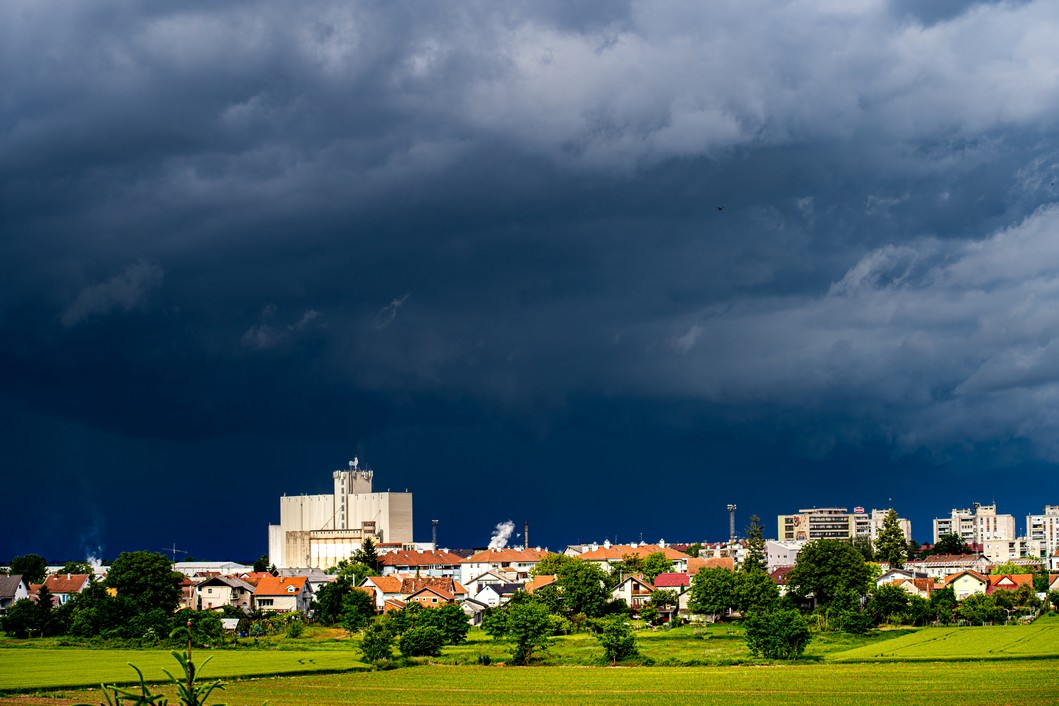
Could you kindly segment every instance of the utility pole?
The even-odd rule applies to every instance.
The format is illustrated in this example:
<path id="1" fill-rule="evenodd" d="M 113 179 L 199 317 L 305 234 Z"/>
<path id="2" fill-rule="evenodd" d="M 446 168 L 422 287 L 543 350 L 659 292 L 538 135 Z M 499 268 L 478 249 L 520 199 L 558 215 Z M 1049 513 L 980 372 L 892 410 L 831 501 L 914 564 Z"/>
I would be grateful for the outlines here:
<path id="1" fill-rule="evenodd" d="M 438 549 L 437 534 L 437 528 L 440 521 L 436 519 L 431 520 L 432 526 L 432 544 L 435 551 Z"/>

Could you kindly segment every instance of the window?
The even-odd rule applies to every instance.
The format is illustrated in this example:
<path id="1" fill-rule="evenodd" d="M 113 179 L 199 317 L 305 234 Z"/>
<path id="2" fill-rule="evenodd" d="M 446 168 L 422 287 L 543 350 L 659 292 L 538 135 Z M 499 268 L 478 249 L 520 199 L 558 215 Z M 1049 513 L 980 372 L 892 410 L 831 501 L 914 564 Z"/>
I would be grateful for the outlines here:
<path id="1" fill-rule="evenodd" d="M 437 603 L 438 601 L 439 600 L 435 597 L 434 597 L 432 598 L 431 599 L 431 603 Z"/>
<path id="2" fill-rule="evenodd" d="M 258 606 L 265 607 L 271 607 L 273 604 L 273 599 L 259 599 L 257 602 Z"/>

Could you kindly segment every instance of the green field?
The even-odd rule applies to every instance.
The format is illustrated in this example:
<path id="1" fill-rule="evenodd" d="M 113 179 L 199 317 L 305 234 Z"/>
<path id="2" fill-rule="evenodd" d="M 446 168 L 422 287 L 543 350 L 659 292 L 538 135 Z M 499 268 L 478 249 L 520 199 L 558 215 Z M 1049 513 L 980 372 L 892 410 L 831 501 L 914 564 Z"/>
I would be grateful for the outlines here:
<path id="1" fill-rule="evenodd" d="M 655 667 L 651 668 L 485 667 L 423 666 L 390 671 L 247 680 L 232 683 L 214 699 L 232 704 L 260 704 L 267 700 L 272 706 L 354 704 L 465 706 L 504 704 L 642 704 L 679 703 L 724 705 L 765 703 L 813 706 L 836 704 L 889 704 L 935 706 L 942 703 L 964 706 L 1011 704 L 1034 706 L 1059 702 L 1059 673 L 1053 660 L 1020 660 L 1008 662 L 960 663 L 807 664 L 764 667 Z M 68 692 L 39 700 L 23 697 L 0 697 L 0 704 L 49 704 L 100 703 L 99 690 L 92 692 Z"/>
<path id="2" fill-rule="evenodd" d="M 1043 620 L 1033 625 L 881 631 L 860 637 L 838 634 L 817 634 L 804 660 L 777 665 L 748 655 L 738 625 L 637 633 L 640 652 L 654 666 L 599 667 L 603 652 L 591 635 L 561 637 L 539 666 L 520 668 L 497 665 L 507 658 L 508 647 L 473 630 L 467 644 L 450 648 L 430 663 L 382 672 L 364 671 L 353 641 L 322 633 L 315 639 L 290 640 L 262 649 L 199 650 L 196 658 L 214 657 L 203 673 L 206 679 L 223 678 L 231 683 L 214 700 L 234 704 L 429 704 L 655 704 L 667 700 L 683 703 L 884 704 L 1059 704 L 1059 620 Z M 136 677 L 128 662 L 141 666 L 149 680 L 164 680 L 161 669 L 178 666 L 167 651 L 92 649 L 58 646 L 55 642 L 0 641 L 0 692 L 24 692 L 0 697 L 0 704 L 100 703 L 99 682 L 128 682 Z M 472 666 L 486 654 L 493 666 Z"/>
<path id="3" fill-rule="evenodd" d="M 95 650 L 68 648 L 40 649 L 0 649 L 0 691 L 7 691 L 40 688 L 61 688 L 108 683 L 137 681 L 138 677 L 128 663 L 132 663 L 139 667 L 148 681 L 162 681 L 167 679 L 162 669 L 179 674 L 180 666 L 167 650 Z M 213 657 L 202 673 L 205 679 L 330 671 L 367 667 L 357 660 L 358 653 L 350 652 L 307 650 L 302 651 L 204 650 L 192 655 L 197 661 Z"/>
<path id="4" fill-rule="evenodd" d="M 924 629 L 881 643 L 863 646 L 833 655 L 832 659 L 839 661 L 926 661 L 972 659 L 1059 658 L 1059 625 L 1052 621 L 1047 624 L 1037 624 L 1026 626 L 939 628 Z"/>

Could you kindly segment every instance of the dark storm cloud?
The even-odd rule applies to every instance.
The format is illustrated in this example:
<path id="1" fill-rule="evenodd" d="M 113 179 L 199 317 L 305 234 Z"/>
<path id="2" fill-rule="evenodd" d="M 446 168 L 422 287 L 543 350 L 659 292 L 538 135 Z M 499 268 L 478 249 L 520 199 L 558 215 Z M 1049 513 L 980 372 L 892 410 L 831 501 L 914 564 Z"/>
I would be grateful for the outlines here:
<path id="1" fill-rule="evenodd" d="M 193 442 L 251 434 L 327 439 L 372 436 L 398 449 L 400 433 L 448 423 L 476 432 L 494 423 L 519 439 L 549 439 L 555 454 L 583 442 L 555 429 L 580 429 L 597 443 L 608 434 L 770 438 L 772 447 L 819 461 L 851 448 L 881 447 L 898 459 L 1001 446 L 1028 458 L 1057 459 L 1055 295 L 1059 92 L 1058 13 L 1047 3 L 820 2 L 605 3 L 600 9 L 565 3 L 427 5 L 191 3 L 177 5 L 9 3 L 0 11 L 0 278 L 0 353 L 8 405 L 121 435 Z"/>

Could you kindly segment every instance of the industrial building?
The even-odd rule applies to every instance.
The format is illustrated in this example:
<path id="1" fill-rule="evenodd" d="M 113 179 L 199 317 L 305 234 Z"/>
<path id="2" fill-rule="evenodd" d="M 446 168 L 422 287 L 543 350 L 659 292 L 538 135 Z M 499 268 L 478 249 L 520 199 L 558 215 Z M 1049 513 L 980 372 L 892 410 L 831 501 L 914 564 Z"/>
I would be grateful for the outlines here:
<path id="1" fill-rule="evenodd" d="M 366 537 L 377 543 L 411 544 L 413 540 L 412 492 L 373 492 L 373 470 L 359 468 L 359 460 L 349 461 L 348 469 L 334 470 L 333 475 L 333 494 L 284 496 L 280 500 L 280 521 L 278 525 L 269 525 L 269 557 L 278 569 L 302 567 L 328 569 L 348 558 L 361 547 Z"/>

